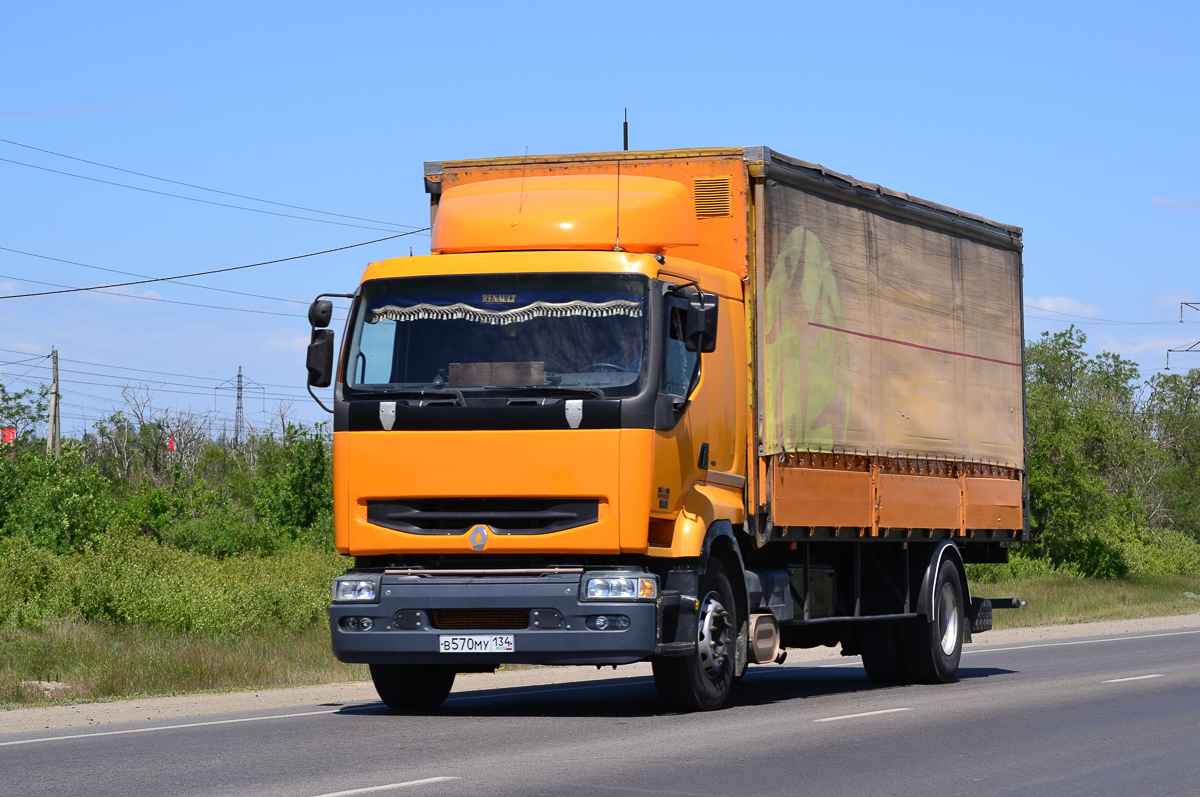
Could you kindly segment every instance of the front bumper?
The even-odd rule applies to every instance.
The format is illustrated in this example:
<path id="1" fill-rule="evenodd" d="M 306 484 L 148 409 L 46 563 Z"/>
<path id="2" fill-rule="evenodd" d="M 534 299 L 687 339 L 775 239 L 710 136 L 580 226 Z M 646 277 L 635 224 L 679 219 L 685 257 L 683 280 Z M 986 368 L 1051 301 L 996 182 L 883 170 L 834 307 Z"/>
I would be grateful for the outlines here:
<path id="1" fill-rule="evenodd" d="M 555 574 L 532 577 L 455 578 L 383 575 L 379 590 L 380 600 L 375 604 L 333 604 L 329 611 L 333 653 L 341 661 L 350 663 L 447 664 L 469 667 L 503 663 L 548 664 L 626 664 L 653 656 L 658 638 L 658 607 L 655 601 L 579 601 L 580 578 L 579 574 Z M 544 616 L 556 611 L 562 618 L 558 628 L 534 627 L 532 618 L 527 628 L 507 629 L 433 628 L 432 612 L 446 609 L 490 610 L 519 609 Z M 512 635 L 514 652 L 500 653 L 439 653 L 439 636 L 490 635 Z M 622 630 L 594 630 L 587 627 L 587 617 L 621 615 L 629 618 L 629 627 Z M 374 625 L 370 631 L 347 631 L 341 620 L 348 617 L 370 617 Z M 406 627 L 397 627 L 397 614 L 403 612 Z M 413 617 L 419 618 L 420 627 L 414 627 Z"/>

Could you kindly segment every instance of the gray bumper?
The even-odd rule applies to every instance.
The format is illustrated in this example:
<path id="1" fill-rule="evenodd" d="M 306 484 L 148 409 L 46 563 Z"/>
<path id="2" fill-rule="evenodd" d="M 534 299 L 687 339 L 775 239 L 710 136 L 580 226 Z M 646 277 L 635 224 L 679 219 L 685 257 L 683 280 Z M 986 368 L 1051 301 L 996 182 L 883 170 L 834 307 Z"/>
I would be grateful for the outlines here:
<path id="1" fill-rule="evenodd" d="M 352 663 L 453 664 L 469 667 L 502 663 L 551 664 L 622 664 L 643 660 L 654 654 L 658 635 L 658 606 L 651 601 L 579 601 L 580 576 L 560 575 L 529 578 L 423 578 L 384 575 L 380 587 L 380 601 L 376 604 L 335 604 L 330 607 L 330 625 L 333 652 L 340 661 Z M 534 627 L 532 621 L 525 629 L 441 629 L 432 627 L 431 612 L 443 609 L 522 609 L 543 614 L 552 609 L 563 617 L 559 628 Z M 446 635 L 513 635 L 513 653 L 439 653 L 439 637 Z M 587 628 L 587 617 L 623 615 L 631 621 L 625 630 L 594 630 Z M 348 617 L 370 617 L 374 625 L 370 631 L 347 631 L 341 620 Z M 405 612 L 409 628 L 397 628 L 396 613 Z M 420 626 L 410 622 L 416 611 Z"/>

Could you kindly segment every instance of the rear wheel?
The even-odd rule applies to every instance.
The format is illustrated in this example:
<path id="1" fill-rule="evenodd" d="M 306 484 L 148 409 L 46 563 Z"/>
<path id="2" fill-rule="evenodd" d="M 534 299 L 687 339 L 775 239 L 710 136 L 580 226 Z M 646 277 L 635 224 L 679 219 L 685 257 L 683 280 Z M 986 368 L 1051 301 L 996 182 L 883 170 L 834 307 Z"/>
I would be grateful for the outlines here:
<path id="1" fill-rule="evenodd" d="M 416 665 L 370 664 L 369 669 L 377 692 L 384 703 L 394 710 L 431 711 L 442 704 L 452 689 L 456 674 L 455 670 L 439 665 Z"/>
<path id="2" fill-rule="evenodd" d="M 905 664 L 914 681 L 929 684 L 952 682 L 957 676 L 964 635 L 965 619 L 962 583 L 958 569 L 953 562 L 943 561 L 937 574 L 929 618 L 910 621 L 902 635 Z"/>
<path id="3" fill-rule="evenodd" d="M 700 606 L 698 612 L 697 649 L 692 655 L 680 657 L 658 657 L 653 660 L 654 680 L 660 696 L 671 707 L 680 711 L 705 711 L 719 709 L 726 700 L 732 684 L 736 667 L 737 621 L 733 593 L 726 573 L 721 563 L 713 557 L 699 583 Z"/>

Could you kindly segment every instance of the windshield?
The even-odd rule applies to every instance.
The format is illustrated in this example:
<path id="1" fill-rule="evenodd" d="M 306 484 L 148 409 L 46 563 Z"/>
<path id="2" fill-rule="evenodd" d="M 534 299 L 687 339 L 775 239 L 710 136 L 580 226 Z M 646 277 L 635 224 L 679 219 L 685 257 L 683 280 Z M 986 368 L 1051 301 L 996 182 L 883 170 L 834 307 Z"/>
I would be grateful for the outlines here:
<path id="1" fill-rule="evenodd" d="M 372 281 L 364 284 L 356 312 L 345 381 L 349 389 L 386 391 L 524 389 L 602 391 L 605 396 L 626 396 L 636 393 L 645 351 L 645 307 L 647 284 L 643 278 L 623 275 L 549 275 L 545 274 L 415 278 Z"/>

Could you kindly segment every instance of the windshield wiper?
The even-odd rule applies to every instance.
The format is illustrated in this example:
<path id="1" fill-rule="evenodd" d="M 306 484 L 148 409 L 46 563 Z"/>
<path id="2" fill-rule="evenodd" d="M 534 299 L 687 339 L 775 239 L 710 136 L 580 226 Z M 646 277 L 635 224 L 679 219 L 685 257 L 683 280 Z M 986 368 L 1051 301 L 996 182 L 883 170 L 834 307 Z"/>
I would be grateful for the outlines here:
<path id="1" fill-rule="evenodd" d="M 454 398 L 457 406 L 467 406 L 465 399 L 461 391 L 453 389 L 410 389 L 392 390 L 390 389 L 385 391 L 390 395 L 413 396 L 417 396 L 423 398 L 427 396 L 437 396 Z"/>
<path id="2" fill-rule="evenodd" d="M 602 399 L 607 398 L 600 388 L 581 386 L 539 385 L 517 385 L 515 386 L 488 386 L 483 389 L 502 391 L 535 392 L 561 393 L 590 395 L 595 398 Z"/>

